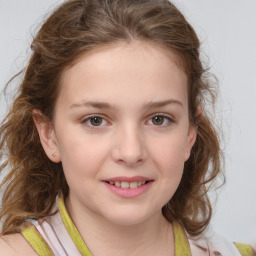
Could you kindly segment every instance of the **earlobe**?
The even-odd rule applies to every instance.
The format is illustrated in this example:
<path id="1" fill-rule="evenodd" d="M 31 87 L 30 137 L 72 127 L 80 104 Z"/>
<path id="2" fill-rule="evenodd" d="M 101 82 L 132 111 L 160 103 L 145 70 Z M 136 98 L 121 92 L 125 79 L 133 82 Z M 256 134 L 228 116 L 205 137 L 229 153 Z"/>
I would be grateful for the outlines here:
<path id="1" fill-rule="evenodd" d="M 54 128 L 51 122 L 48 121 L 44 118 L 42 113 L 38 110 L 33 110 L 33 119 L 39 135 L 42 146 L 43 147 L 46 154 L 51 161 L 57 163 L 61 161 L 59 151 L 57 140 L 55 133 Z"/>

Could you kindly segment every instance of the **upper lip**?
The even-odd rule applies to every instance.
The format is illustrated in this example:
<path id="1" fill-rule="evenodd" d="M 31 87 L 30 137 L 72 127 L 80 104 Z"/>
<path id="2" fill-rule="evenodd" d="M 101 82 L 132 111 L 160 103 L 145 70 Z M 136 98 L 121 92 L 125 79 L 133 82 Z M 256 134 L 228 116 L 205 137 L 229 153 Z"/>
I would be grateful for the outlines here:
<path id="1" fill-rule="evenodd" d="M 124 181 L 128 182 L 141 181 L 150 181 L 154 179 L 152 179 L 147 177 L 139 176 L 130 177 L 124 176 L 118 176 L 120 177 L 115 177 L 103 180 L 109 182 L 121 181 L 119 182 Z"/>

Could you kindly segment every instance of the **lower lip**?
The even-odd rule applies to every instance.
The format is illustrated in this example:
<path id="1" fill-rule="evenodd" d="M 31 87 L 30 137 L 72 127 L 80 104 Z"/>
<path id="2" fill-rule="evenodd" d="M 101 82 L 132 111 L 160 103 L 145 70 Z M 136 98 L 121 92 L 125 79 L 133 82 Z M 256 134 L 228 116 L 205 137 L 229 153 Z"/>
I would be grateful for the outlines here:
<path id="1" fill-rule="evenodd" d="M 118 187 L 114 185 L 108 184 L 110 183 L 104 182 L 104 183 L 109 190 L 115 194 L 121 197 L 126 198 L 134 198 L 139 196 L 145 193 L 151 186 L 153 182 L 154 181 L 150 181 L 136 188 L 124 188 Z"/>

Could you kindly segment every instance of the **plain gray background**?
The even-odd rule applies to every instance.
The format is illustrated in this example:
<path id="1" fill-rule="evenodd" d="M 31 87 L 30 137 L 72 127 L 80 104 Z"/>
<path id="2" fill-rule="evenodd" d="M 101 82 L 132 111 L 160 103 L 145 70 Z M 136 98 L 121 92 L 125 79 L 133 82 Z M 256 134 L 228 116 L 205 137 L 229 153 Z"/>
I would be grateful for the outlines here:
<path id="1" fill-rule="evenodd" d="M 203 56 L 208 55 L 212 72 L 218 77 L 221 93 L 220 104 L 217 110 L 217 116 L 221 121 L 225 136 L 222 142 L 225 147 L 226 167 L 227 184 L 218 191 L 218 199 L 212 224 L 214 230 L 234 241 L 256 243 L 256 170 L 255 166 L 256 152 L 256 72 L 256 0 L 175 0 L 175 2 L 196 30 L 202 43 Z M 2 90 L 7 80 L 25 66 L 29 53 L 29 47 L 32 35 L 45 15 L 57 4 L 64 1 L 50 0 L 0 0 L 0 89 Z M 0 118 L 1 120 L 7 108 L 3 95 L 0 96 Z"/>

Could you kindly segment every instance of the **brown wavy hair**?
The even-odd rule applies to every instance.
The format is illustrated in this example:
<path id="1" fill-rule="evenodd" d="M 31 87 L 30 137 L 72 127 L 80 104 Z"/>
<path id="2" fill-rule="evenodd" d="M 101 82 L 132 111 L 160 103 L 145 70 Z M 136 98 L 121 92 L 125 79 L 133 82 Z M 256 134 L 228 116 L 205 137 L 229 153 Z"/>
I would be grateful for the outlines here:
<path id="1" fill-rule="evenodd" d="M 0 215 L 2 222 L 2 233 L 7 234 L 19 232 L 25 220 L 29 218 L 39 219 L 50 214 L 59 191 L 66 195 L 69 189 L 64 176 L 61 163 L 56 164 L 50 161 L 42 148 L 32 115 L 34 109 L 40 110 L 48 121 L 52 120 L 56 101 L 59 90 L 59 79 L 63 71 L 71 65 L 83 54 L 96 48 L 119 42 L 131 43 L 136 40 L 157 44 L 175 53 L 188 77 L 188 96 L 190 122 L 197 126 L 198 133 L 197 138 L 189 159 L 185 164 L 183 177 L 176 192 L 169 202 L 162 210 L 164 216 L 171 222 L 175 220 L 182 224 L 188 233 L 193 236 L 201 234 L 208 226 L 212 213 L 212 208 L 207 193 L 211 185 L 221 171 L 221 153 L 218 136 L 211 120 L 205 109 L 205 100 L 209 99 L 212 104 L 215 98 L 215 92 L 211 85 L 210 79 L 205 75 L 209 72 L 203 67 L 199 54 L 200 43 L 194 30 L 175 6 L 167 0 L 69 0 L 60 5 L 44 23 L 31 44 L 32 54 L 26 69 L 16 97 L 7 115 L 1 124 L 0 133 L 0 145 L 2 165 L 0 171 L 9 170 L 2 183 L 3 193 Z M 203 109 L 199 115 L 198 106 Z"/>

